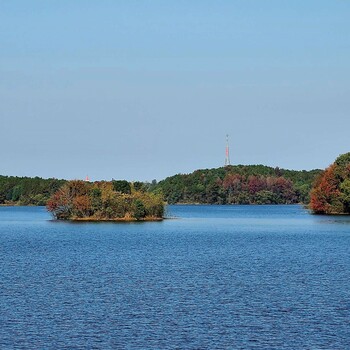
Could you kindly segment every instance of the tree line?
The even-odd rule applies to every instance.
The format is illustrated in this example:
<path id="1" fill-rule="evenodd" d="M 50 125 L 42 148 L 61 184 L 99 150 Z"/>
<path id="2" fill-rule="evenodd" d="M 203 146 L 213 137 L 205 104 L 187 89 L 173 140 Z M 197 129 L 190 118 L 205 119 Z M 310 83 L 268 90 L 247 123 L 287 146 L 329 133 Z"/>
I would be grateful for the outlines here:
<path id="1" fill-rule="evenodd" d="M 301 171 L 288 170 L 260 165 L 240 165 L 209 169 L 198 170 L 189 174 L 180 174 L 173 176 L 167 178 L 156 185 L 154 191 L 163 193 L 165 199 L 169 204 L 184 203 L 213 204 L 281 204 L 308 203 L 310 199 L 309 194 L 314 180 L 321 170 Z"/>
<path id="2" fill-rule="evenodd" d="M 32 178 L 28 177 L 0 176 L 0 204 L 15 205 L 45 205 L 51 195 L 57 191 L 67 180 L 49 179 L 45 179 L 38 177 Z"/>
<path id="3" fill-rule="evenodd" d="M 0 176 L 0 205 L 44 205 L 48 204 L 50 208 L 54 208 L 52 197 L 59 201 L 65 191 L 74 183 L 80 188 L 79 197 L 74 199 L 73 211 L 69 215 L 77 216 L 82 215 L 92 216 L 97 215 L 107 218 L 116 215 L 120 217 L 129 213 L 135 217 L 144 217 L 152 214 L 146 206 L 154 200 L 160 204 L 160 197 L 170 204 L 183 203 L 214 204 L 285 204 L 300 203 L 309 204 L 312 211 L 318 214 L 350 214 L 350 152 L 338 157 L 334 163 L 324 171 L 317 169 L 309 171 L 299 171 L 276 168 L 260 165 L 244 165 L 230 166 L 218 168 L 197 170 L 189 174 L 178 174 L 167 178 L 157 183 L 154 179 L 152 183 L 142 182 L 135 182 L 131 183 L 124 180 L 108 182 L 98 182 L 91 184 L 80 181 L 70 182 L 64 180 L 6 176 Z M 123 209 L 119 208 L 122 199 L 132 206 Z M 110 207 L 114 214 L 108 213 Z M 147 204 L 149 198 L 153 199 Z M 52 210 L 54 214 L 59 213 Z"/>
<path id="4" fill-rule="evenodd" d="M 322 170 L 302 171 L 287 170 L 260 165 L 239 165 L 210 169 L 197 170 L 190 174 L 180 174 L 169 177 L 157 183 L 154 179 L 151 183 L 137 181 L 132 183 L 133 190 L 145 193 L 154 193 L 158 195 L 162 195 L 169 204 L 184 203 L 221 204 L 274 204 L 309 203 L 309 195 L 313 182 Z M 65 180 L 22 177 L 14 177 L 0 176 L 0 204 L 15 205 L 45 205 L 50 197 L 68 181 Z M 126 181 L 123 186 L 131 185 Z"/>

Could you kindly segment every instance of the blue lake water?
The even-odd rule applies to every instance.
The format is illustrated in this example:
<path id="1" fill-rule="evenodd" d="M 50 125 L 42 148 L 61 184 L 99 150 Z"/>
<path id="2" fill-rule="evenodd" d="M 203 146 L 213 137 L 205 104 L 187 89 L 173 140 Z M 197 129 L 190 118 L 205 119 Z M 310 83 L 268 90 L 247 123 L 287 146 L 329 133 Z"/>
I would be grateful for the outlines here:
<path id="1" fill-rule="evenodd" d="M 0 207 L 0 349 L 346 349 L 350 349 L 350 217 L 313 216 L 300 206 L 171 206 L 168 213 L 177 219 L 146 223 L 71 223 L 51 221 L 44 208 L 28 207 Z"/>

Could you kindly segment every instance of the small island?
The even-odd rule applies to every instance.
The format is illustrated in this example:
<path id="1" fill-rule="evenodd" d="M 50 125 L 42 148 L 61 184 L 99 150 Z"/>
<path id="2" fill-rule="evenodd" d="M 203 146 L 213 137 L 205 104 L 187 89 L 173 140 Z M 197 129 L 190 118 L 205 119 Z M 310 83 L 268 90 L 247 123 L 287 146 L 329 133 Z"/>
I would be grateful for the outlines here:
<path id="1" fill-rule="evenodd" d="M 56 220 L 87 221 L 159 221 L 163 219 L 165 206 L 161 195 L 147 192 L 144 188 L 142 183 L 137 182 L 133 183 L 123 180 L 104 181 L 91 183 L 79 180 L 75 180 L 67 182 L 51 196 L 46 205 L 47 209 L 53 216 Z"/>

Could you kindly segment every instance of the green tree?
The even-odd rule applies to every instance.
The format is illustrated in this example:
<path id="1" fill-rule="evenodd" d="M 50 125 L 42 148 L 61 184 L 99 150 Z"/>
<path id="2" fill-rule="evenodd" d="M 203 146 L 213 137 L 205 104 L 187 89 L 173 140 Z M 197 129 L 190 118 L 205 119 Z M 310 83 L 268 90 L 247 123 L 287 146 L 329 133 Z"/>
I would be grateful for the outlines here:
<path id="1" fill-rule="evenodd" d="M 144 183 L 139 181 L 135 181 L 133 184 L 133 186 L 135 190 L 135 191 L 139 191 L 144 192 L 146 190 L 145 185 Z"/>
<path id="2" fill-rule="evenodd" d="M 120 192 L 126 194 L 130 194 L 131 192 L 131 187 L 129 182 L 125 180 L 113 180 L 112 182 L 114 190 L 117 192 Z"/>
<path id="3" fill-rule="evenodd" d="M 142 201 L 138 199 L 136 199 L 134 203 L 134 217 L 138 220 L 139 220 L 145 217 L 146 213 L 145 207 Z"/>
<path id="4" fill-rule="evenodd" d="M 345 181 L 341 183 L 340 187 L 341 195 L 341 200 L 344 206 L 344 211 L 350 213 L 350 179 L 346 179 Z"/>
<path id="5" fill-rule="evenodd" d="M 102 205 L 102 200 L 101 195 L 102 193 L 100 188 L 98 188 L 94 187 L 91 191 L 90 193 L 91 205 L 91 209 L 92 209 L 94 213 L 100 210 L 100 209 Z"/>
<path id="6" fill-rule="evenodd" d="M 19 200 L 22 193 L 22 185 L 15 185 L 17 186 L 13 187 L 12 194 L 12 201 L 17 201 Z"/>

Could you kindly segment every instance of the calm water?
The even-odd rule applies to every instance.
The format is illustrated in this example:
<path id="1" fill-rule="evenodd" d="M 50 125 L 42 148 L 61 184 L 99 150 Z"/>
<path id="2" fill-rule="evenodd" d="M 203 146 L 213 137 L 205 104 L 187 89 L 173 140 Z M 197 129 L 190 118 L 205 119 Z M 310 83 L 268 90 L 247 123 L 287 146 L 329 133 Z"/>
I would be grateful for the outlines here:
<path id="1" fill-rule="evenodd" d="M 346 349 L 350 349 L 350 217 L 312 217 L 300 206 L 177 206 L 169 208 L 171 215 L 179 218 L 158 223 L 121 224 L 101 223 L 84 223 L 74 224 L 51 221 L 44 208 L 0 208 L 0 349 Z"/>

